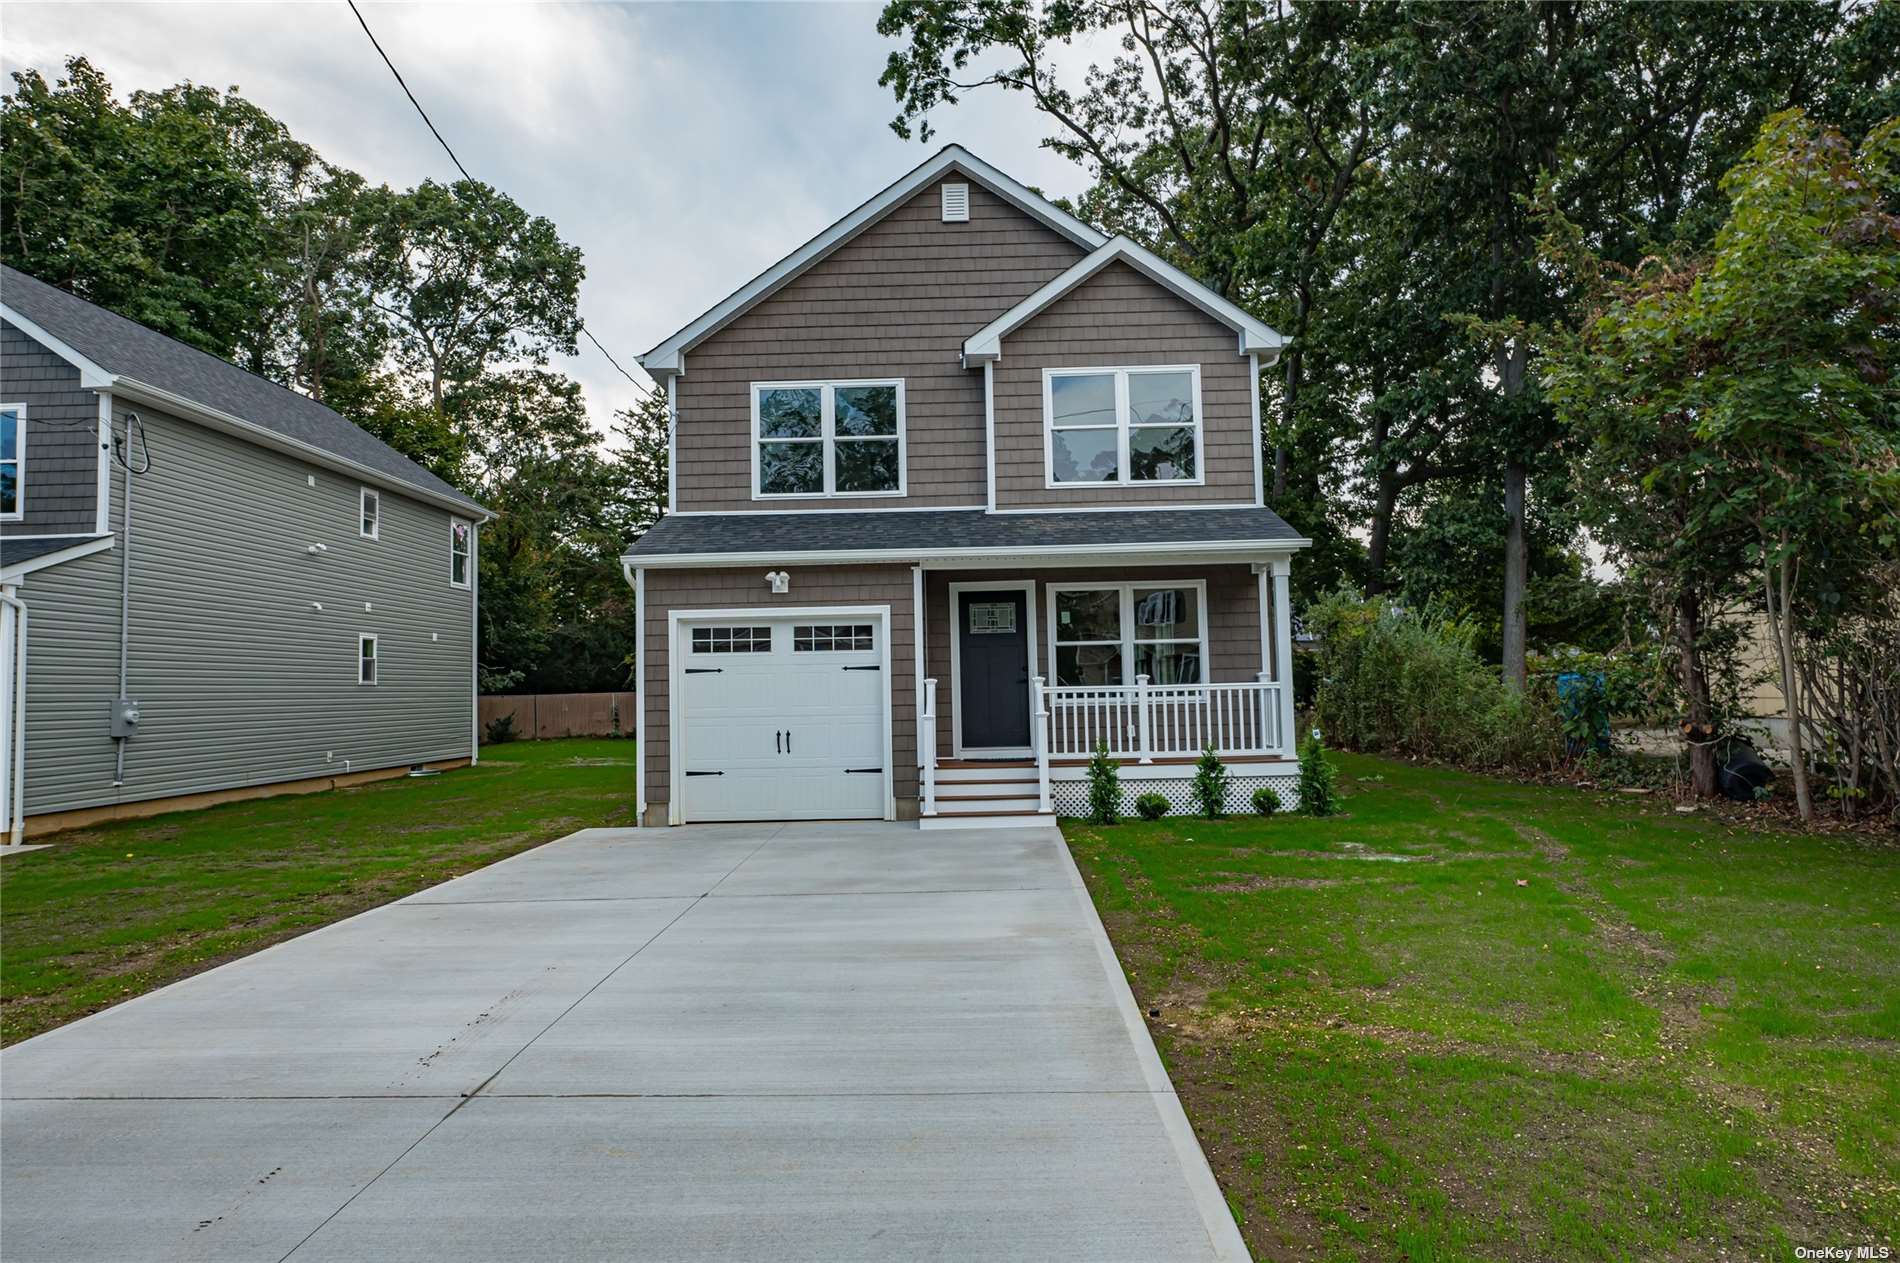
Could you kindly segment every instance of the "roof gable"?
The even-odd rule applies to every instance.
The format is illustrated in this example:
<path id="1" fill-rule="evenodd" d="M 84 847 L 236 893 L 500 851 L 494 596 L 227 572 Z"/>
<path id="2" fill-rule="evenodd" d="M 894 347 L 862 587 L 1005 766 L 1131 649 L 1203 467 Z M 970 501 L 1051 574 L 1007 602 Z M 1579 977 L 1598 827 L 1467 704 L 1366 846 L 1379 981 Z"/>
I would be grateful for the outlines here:
<path id="1" fill-rule="evenodd" d="M 962 356 L 967 367 L 1002 358 L 1002 339 L 1044 311 L 1071 291 L 1115 262 L 1122 262 L 1234 330 L 1237 336 L 1237 354 L 1278 353 L 1285 341 L 1280 334 L 1198 281 L 1127 238 L 1119 236 L 1107 242 L 998 317 L 965 341 Z"/>
<path id="2" fill-rule="evenodd" d="M 440 502 L 451 502 L 473 513 L 487 512 L 463 493 L 321 403 L 9 267 L 0 267 L 0 316 L 81 370 L 84 387 L 112 391 L 232 432 L 264 445 L 280 447 L 319 463 L 340 466 L 361 477 Z"/>
<path id="3" fill-rule="evenodd" d="M 1105 244 L 1108 238 L 957 145 L 950 145 L 906 174 L 638 359 L 647 372 L 663 378 L 685 371 L 686 352 L 822 260 L 952 170 L 965 175 L 1020 210 L 1090 251 Z"/>

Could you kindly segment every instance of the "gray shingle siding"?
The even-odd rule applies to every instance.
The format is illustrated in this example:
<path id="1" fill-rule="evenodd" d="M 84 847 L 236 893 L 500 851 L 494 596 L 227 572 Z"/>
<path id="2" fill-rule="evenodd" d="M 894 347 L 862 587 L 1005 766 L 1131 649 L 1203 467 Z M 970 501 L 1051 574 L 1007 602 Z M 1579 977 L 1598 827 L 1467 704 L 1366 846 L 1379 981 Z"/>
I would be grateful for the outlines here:
<path id="1" fill-rule="evenodd" d="M 449 584 L 449 512 L 384 489 L 380 541 L 358 538 L 358 481 L 140 405 L 153 463 L 134 488 L 129 692 L 143 707 L 139 733 L 128 743 L 125 786 L 115 790 L 106 705 L 117 689 L 118 589 L 124 545 L 28 575 L 20 593 L 32 612 L 29 650 L 26 803 L 28 815 L 469 756 L 472 737 L 472 592 Z M 358 633 L 379 636 L 380 683 L 370 688 L 355 682 Z M 114 465 L 112 527 L 119 527 L 125 473 Z"/>
<path id="2" fill-rule="evenodd" d="M 772 295 L 686 352 L 687 372 L 677 380 L 679 416 L 677 443 L 679 510 L 767 509 L 791 512 L 838 507 L 838 500 L 753 501 L 750 447 L 750 382 L 773 380 L 903 378 L 906 385 L 907 496 L 901 499 L 842 502 L 879 508 L 984 504 L 987 494 L 982 373 L 960 366 L 961 341 L 1081 257 L 1083 249 L 972 181 L 969 223 L 942 223 L 939 184 L 932 184 Z"/>
<path id="3" fill-rule="evenodd" d="M 92 532 L 96 522 L 98 397 L 94 391 L 81 387 L 79 371 L 8 322 L 0 321 L 0 404 L 26 405 L 24 520 L 0 522 L 0 536 Z"/>

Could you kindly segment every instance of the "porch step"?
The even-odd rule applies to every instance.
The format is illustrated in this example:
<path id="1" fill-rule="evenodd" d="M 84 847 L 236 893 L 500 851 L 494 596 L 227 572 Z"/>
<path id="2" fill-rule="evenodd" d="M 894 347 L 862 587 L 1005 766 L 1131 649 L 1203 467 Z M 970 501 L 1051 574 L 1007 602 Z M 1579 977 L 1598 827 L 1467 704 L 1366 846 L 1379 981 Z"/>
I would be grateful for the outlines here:
<path id="1" fill-rule="evenodd" d="M 1019 792 L 1012 793 L 968 794 L 949 794 L 939 793 L 936 797 L 939 812 L 944 814 L 1004 809 L 1005 805 L 1012 809 L 1019 808 L 1031 811 L 1036 809 L 1037 797 L 1033 792 L 1026 794 Z M 985 804 L 988 806 L 965 806 L 965 804 Z"/>
<path id="2" fill-rule="evenodd" d="M 940 765 L 935 774 L 939 785 L 955 784 L 959 785 L 979 783 L 1004 784 L 1017 784 L 1036 781 L 1037 773 L 1033 764 L 1018 765 L 996 765 L 975 767 L 958 765 Z"/>
<path id="3" fill-rule="evenodd" d="M 1026 811 L 979 811 L 950 813 L 922 817 L 919 822 L 920 829 L 981 829 L 1049 826 L 1057 823 L 1054 814 L 1035 813 L 1033 799 Z"/>

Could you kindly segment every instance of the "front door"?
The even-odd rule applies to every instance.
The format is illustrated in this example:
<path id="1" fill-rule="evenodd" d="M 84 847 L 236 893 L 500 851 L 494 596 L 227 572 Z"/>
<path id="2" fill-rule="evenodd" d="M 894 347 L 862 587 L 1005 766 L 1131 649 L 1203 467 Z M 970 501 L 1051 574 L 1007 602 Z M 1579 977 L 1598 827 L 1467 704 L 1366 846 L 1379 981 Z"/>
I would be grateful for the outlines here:
<path id="1" fill-rule="evenodd" d="M 1028 601 L 1023 589 L 988 591 L 963 590 L 957 594 L 957 620 L 959 687 L 957 701 L 962 750 L 1020 750 L 1030 747 Z"/>

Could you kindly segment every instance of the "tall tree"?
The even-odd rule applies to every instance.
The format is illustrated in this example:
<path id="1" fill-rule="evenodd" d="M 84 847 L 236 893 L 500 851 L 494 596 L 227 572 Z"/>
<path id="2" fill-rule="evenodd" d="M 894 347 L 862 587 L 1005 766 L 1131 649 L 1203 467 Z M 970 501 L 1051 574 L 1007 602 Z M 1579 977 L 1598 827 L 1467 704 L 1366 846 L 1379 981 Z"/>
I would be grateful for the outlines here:
<path id="1" fill-rule="evenodd" d="M 463 179 L 447 186 L 427 181 L 404 193 L 381 188 L 368 194 L 371 229 L 368 269 L 375 305 L 387 320 L 397 360 L 427 383 L 432 404 L 442 411 L 451 392 L 475 382 L 489 369 L 502 362 L 542 364 L 550 352 L 574 353 L 580 325 L 577 290 L 583 273 L 580 250 L 562 241 L 554 225 L 486 184 Z"/>

